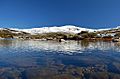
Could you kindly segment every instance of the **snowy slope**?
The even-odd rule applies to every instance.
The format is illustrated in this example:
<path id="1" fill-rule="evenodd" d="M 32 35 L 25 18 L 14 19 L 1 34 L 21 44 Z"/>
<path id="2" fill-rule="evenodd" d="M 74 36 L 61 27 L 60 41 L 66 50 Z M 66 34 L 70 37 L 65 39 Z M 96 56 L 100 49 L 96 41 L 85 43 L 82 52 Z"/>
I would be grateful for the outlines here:
<path id="1" fill-rule="evenodd" d="M 83 28 L 79 27 L 70 25 L 65 25 L 67 26 L 56 27 L 58 26 L 50 27 L 46 27 L 38 28 L 24 29 L 13 29 L 16 30 L 23 31 L 28 33 L 35 34 L 45 33 L 56 32 L 60 32 L 73 33 L 78 33 L 82 31 L 87 31 L 92 32 L 97 30 L 93 29 Z"/>
<path id="2" fill-rule="evenodd" d="M 17 31 L 13 31 L 17 33 L 22 32 L 26 32 L 32 34 L 38 34 L 45 33 L 56 32 L 60 32 L 73 33 L 80 33 L 82 31 L 90 31 L 88 32 L 100 31 L 113 29 L 117 29 L 120 28 L 120 26 L 116 27 L 117 28 L 113 28 L 99 29 L 92 29 L 84 28 L 76 26 L 70 25 L 65 25 L 67 26 L 63 26 L 57 27 L 59 26 L 47 27 L 36 28 L 26 29 L 20 29 L 14 28 L 10 28 L 8 29 L 15 30 Z M 1 31 L 3 28 L 0 28 Z"/>

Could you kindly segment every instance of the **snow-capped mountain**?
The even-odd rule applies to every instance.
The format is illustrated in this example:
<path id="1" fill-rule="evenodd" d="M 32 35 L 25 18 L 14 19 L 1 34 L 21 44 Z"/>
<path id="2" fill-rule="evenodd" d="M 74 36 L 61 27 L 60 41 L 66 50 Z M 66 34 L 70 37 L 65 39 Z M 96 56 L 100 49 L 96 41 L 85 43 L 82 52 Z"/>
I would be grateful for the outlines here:
<path id="1" fill-rule="evenodd" d="M 60 32 L 73 33 L 78 33 L 82 31 L 86 31 L 93 32 L 98 30 L 94 29 L 91 29 L 79 27 L 71 25 L 65 25 L 67 26 L 56 27 L 58 26 L 48 27 L 35 28 L 27 29 L 15 29 L 13 30 L 17 30 L 29 33 L 34 34 L 48 33 L 53 32 Z"/>
<path id="2" fill-rule="evenodd" d="M 117 28 L 113 28 L 99 29 L 95 29 L 83 28 L 78 26 L 70 25 L 64 25 L 66 26 L 62 26 L 58 27 L 59 26 L 47 27 L 36 28 L 26 29 L 21 29 L 13 28 L 9 28 L 9 32 L 10 30 L 15 33 L 17 33 L 21 32 L 19 33 L 24 32 L 32 34 L 37 34 L 46 33 L 55 32 L 59 32 L 72 33 L 76 33 L 74 34 L 79 33 L 82 31 L 94 32 L 95 31 L 104 31 L 114 29 L 119 29 L 120 27 L 120 26 L 116 27 Z M 5 28 L 0 28 L 0 30 L 3 30 Z"/>

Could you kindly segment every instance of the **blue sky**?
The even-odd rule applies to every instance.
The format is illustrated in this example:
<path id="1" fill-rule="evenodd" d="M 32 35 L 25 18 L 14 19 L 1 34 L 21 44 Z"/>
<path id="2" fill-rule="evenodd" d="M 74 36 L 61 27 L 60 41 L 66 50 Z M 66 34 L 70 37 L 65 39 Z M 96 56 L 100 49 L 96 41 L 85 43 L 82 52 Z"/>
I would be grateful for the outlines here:
<path id="1" fill-rule="evenodd" d="M 94 28 L 102 28 L 115 27 L 119 25 L 120 25 L 120 0 L 0 0 L 0 27 L 9 28 L 29 28 L 45 26 L 50 26 L 59 25 L 57 26 L 66 25 L 78 25 L 83 27 Z"/>

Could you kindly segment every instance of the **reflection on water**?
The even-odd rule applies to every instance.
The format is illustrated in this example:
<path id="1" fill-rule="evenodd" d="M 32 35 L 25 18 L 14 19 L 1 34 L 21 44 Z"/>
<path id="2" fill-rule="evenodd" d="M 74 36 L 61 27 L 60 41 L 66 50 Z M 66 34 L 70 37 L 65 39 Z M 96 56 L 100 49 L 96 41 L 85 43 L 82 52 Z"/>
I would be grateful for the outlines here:
<path id="1" fill-rule="evenodd" d="M 40 41 L 24 40 L 26 41 L 18 40 L 0 40 L 0 79 L 90 79 L 88 78 L 95 79 L 110 79 L 114 78 L 115 79 L 119 79 L 120 77 L 120 45 L 119 43 L 105 42 L 99 42 L 79 41 L 69 41 L 65 42 L 47 41 Z"/>
<path id="2" fill-rule="evenodd" d="M 120 45 L 119 43 L 105 42 L 97 42 L 81 41 L 71 41 L 63 42 L 59 43 L 61 42 L 51 41 L 29 41 L 31 40 L 27 41 L 13 40 L 0 40 L 0 45 L 1 49 L 3 48 L 7 48 L 9 50 L 10 48 L 10 51 L 16 50 L 18 53 L 18 50 L 22 51 L 26 51 L 30 50 L 35 51 L 41 51 L 41 50 L 50 52 L 51 51 L 56 51 L 57 53 L 61 53 L 59 52 L 67 54 L 68 53 L 84 53 L 84 51 L 89 50 L 99 50 L 103 51 L 107 50 L 105 51 L 109 50 L 107 51 L 112 50 L 110 51 L 120 52 Z"/>

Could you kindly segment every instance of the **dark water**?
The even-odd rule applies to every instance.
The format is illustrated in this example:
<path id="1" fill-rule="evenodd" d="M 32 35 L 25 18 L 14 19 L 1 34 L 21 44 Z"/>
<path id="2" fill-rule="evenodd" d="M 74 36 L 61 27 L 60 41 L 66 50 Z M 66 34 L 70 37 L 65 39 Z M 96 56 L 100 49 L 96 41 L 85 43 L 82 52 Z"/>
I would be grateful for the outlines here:
<path id="1" fill-rule="evenodd" d="M 34 41 L 28 40 L 24 41 L 20 40 L 0 40 L 0 79 L 120 79 L 120 45 L 119 43 L 105 42 L 97 42 L 79 41 L 81 42 L 73 41 L 69 41 L 65 43 L 64 42 L 58 43 L 60 42 L 50 41 Z"/>

